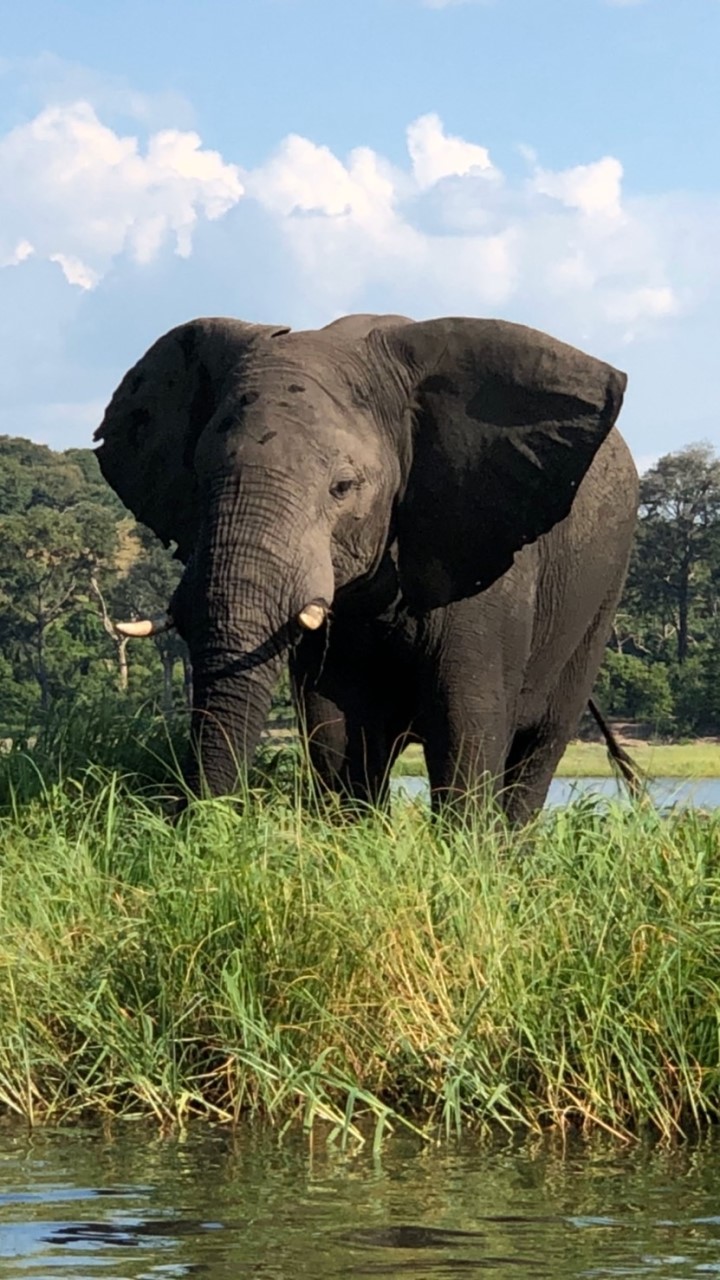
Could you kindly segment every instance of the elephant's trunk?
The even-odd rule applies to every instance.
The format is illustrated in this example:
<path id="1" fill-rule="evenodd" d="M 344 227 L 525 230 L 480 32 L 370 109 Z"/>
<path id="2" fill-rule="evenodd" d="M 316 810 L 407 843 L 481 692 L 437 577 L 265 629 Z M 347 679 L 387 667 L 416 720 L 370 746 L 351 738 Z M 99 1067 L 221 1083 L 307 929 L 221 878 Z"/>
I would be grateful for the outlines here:
<path id="1" fill-rule="evenodd" d="M 217 666 L 211 667 L 203 657 L 193 659 L 193 706 L 190 743 L 184 769 L 186 785 L 194 792 L 221 795 L 235 791 L 255 751 L 268 715 L 273 690 L 281 670 L 283 649 L 273 649 L 256 669 L 246 669 L 247 654 L 227 652 Z"/>
<path id="2" fill-rule="evenodd" d="M 253 491 L 247 482 L 217 494 L 192 561 L 171 607 L 189 644 L 193 670 L 193 705 L 190 748 L 184 774 L 190 789 L 218 795 L 234 792 L 258 745 L 287 648 L 298 629 L 298 617 L 310 607 L 313 622 L 318 616 L 318 602 L 332 602 L 333 582 L 329 547 L 318 550 L 300 500 L 293 502 L 286 493 L 269 493 L 267 483 Z"/>

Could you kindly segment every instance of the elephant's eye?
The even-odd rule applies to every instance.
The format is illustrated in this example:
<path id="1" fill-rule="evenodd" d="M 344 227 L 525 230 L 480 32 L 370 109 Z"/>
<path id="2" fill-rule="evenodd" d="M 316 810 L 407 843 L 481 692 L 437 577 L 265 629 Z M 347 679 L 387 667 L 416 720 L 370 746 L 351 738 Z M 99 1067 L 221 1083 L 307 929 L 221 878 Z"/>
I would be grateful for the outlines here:
<path id="1" fill-rule="evenodd" d="M 337 480 L 331 485 L 330 490 L 331 496 L 337 499 L 341 499 L 347 496 L 353 489 L 358 487 L 359 483 L 357 479 L 348 477 Z"/>

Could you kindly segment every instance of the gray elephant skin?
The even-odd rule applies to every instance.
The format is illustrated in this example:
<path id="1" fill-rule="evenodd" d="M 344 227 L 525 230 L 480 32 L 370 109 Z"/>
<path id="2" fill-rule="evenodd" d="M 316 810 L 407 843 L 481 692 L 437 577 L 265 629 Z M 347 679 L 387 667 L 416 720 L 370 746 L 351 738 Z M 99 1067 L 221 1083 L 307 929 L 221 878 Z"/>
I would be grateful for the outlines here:
<path id="1" fill-rule="evenodd" d="M 324 787 L 353 801 L 383 801 L 391 764 L 409 740 L 423 743 L 435 808 L 490 786 L 511 821 L 523 822 L 543 805 L 556 766 L 590 696 L 626 574 L 638 505 L 637 469 L 615 425 L 627 377 L 609 365 L 532 328 L 492 319 L 446 318 L 415 322 L 400 316 L 351 315 L 311 332 L 209 317 L 179 325 L 157 341 L 119 383 L 95 436 L 101 471 L 129 509 L 167 545 L 173 542 L 186 569 L 168 610 L 190 649 L 195 695 L 185 775 L 190 791 L 230 794 L 256 748 L 285 659 L 315 772 Z"/>

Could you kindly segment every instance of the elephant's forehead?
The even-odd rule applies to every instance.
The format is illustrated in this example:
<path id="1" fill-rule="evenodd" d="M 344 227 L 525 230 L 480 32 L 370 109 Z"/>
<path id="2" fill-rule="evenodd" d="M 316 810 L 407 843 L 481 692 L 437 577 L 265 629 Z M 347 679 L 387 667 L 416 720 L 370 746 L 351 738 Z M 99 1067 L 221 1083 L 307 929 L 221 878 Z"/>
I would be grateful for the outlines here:
<path id="1" fill-rule="evenodd" d="M 232 382 L 220 411 L 216 416 L 218 432 L 259 438 L 271 431 L 287 440 L 305 438 L 308 444 L 325 450 L 334 442 L 338 448 L 345 448 L 350 442 L 363 440 L 369 444 L 377 435 L 377 427 L 370 400 L 351 368 L 340 371 L 309 360 L 302 361 L 276 357 L 263 360 L 244 370 Z"/>
<path id="2" fill-rule="evenodd" d="M 345 411 L 352 408 L 357 390 L 357 380 L 350 365 L 339 367 L 332 362 L 308 355 L 305 359 L 289 358 L 283 353 L 270 352 L 243 367 L 238 373 L 235 383 L 236 390 L 255 401 L 261 398 L 295 410 L 302 406 L 327 406 L 328 402 Z"/>

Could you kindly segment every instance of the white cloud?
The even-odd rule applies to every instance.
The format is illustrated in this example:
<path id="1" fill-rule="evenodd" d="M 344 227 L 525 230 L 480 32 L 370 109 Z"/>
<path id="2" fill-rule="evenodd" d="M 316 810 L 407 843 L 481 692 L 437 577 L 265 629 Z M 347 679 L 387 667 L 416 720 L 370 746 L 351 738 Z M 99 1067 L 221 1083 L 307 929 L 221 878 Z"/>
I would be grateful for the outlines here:
<path id="1" fill-rule="evenodd" d="M 617 157 L 609 156 L 557 171 L 544 168 L 527 149 L 528 178 L 512 181 L 495 166 L 486 145 L 446 134 L 439 116 L 427 113 L 407 127 L 408 167 L 398 169 L 367 147 L 353 150 L 345 162 L 326 147 L 292 134 L 266 163 L 244 177 L 248 195 L 260 204 L 282 235 L 298 278 L 295 287 L 310 305 L 320 304 L 336 312 L 377 306 L 378 293 L 388 309 L 409 313 L 505 311 L 580 342 L 602 333 L 620 343 L 634 340 L 692 303 L 693 288 L 703 287 L 700 264 L 693 265 L 693 287 L 675 285 L 674 275 L 681 275 L 677 251 L 689 267 L 691 235 L 675 232 L 676 222 L 657 200 L 628 200 L 623 194 L 623 168 Z"/>
<path id="2" fill-rule="evenodd" d="M 320 214 L 332 217 L 350 216 L 362 224 L 383 222 L 392 212 L 395 196 L 395 185 L 389 169 L 371 149 L 361 147 L 351 152 L 347 167 L 327 147 L 318 145 L 298 135 L 290 135 L 269 161 L 246 180 L 248 194 L 257 196 L 269 211 L 282 217 L 294 214 Z"/>
<path id="3" fill-rule="evenodd" d="M 203 149 L 197 133 L 167 129 L 151 134 L 144 155 L 136 136 L 121 136 L 100 121 L 92 106 L 84 101 L 69 105 L 48 107 L 28 123 L 13 129 L 0 140 L 0 170 L 3 174 L 3 216 L 0 237 L 0 259 L 9 264 L 20 245 L 30 245 L 37 256 L 59 264 L 68 282 L 85 290 L 94 288 L 117 256 L 126 253 L 138 263 L 149 263 L 168 241 L 182 257 L 190 253 L 195 226 L 201 217 L 212 220 L 223 216 L 244 194 L 238 168 L 225 162 L 217 152 Z"/>
<path id="4" fill-rule="evenodd" d="M 621 213 L 621 193 L 623 170 L 621 163 L 613 157 L 608 156 L 594 163 L 582 165 L 562 171 L 554 172 L 538 169 L 532 181 L 533 189 L 540 194 L 555 198 L 567 206 L 590 216 L 597 215 L 612 217 L 619 217 Z"/>
<path id="5" fill-rule="evenodd" d="M 511 180 L 494 164 L 486 144 L 447 133 L 438 114 L 427 113 L 410 122 L 406 134 L 408 162 L 400 168 L 366 146 L 357 146 L 344 160 L 326 146 L 292 133 L 263 164 L 248 172 L 206 147 L 195 132 L 168 129 L 152 132 L 144 146 L 135 135 L 122 135 L 103 123 L 88 102 L 47 108 L 0 139 L 0 170 L 3 174 L 0 266 L 21 268 L 30 260 L 53 262 L 71 287 L 84 292 L 96 290 L 113 264 L 125 257 L 142 268 L 168 247 L 187 259 L 200 223 L 220 219 L 246 195 L 284 242 L 290 265 L 285 289 L 302 295 L 309 305 L 338 311 L 375 305 L 380 293 L 395 310 L 423 312 L 504 310 L 532 317 L 531 322 L 585 335 L 603 330 L 626 342 L 679 313 L 692 298 L 692 288 L 677 286 L 675 254 L 697 253 L 695 235 L 678 236 L 658 201 L 628 201 L 623 194 L 623 165 L 612 155 L 559 170 L 547 169 L 527 149 L 528 178 Z M 692 266 L 700 288 L 702 271 L 699 261 Z"/>
<path id="6" fill-rule="evenodd" d="M 12 251 L 0 260 L 0 267 L 15 266 L 19 265 L 33 255 L 35 251 L 33 245 L 25 239 L 20 239 L 17 243 Z"/>
<path id="7" fill-rule="evenodd" d="M 71 284 L 90 291 L 98 283 L 99 277 L 98 273 L 84 263 L 79 258 L 59 253 L 49 254 L 49 260 L 59 265 L 66 280 Z"/>
<path id="8" fill-rule="evenodd" d="M 497 171 L 491 163 L 487 148 L 444 133 L 442 122 L 436 114 L 428 114 L 419 118 L 410 125 L 407 131 L 408 149 L 416 182 L 421 189 L 429 188 L 445 177 L 466 175 L 473 172 L 481 172 L 491 176 L 497 176 Z"/>
<path id="9" fill-rule="evenodd" d="M 441 314 L 496 315 L 536 326 L 631 369 L 632 387 L 666 385 L 655 416 L 675 419 L 676 344 L 686 342 L 682 405 L 705 422 L 715 411 L 705 389 L 712 381 L 712 358 L 703 363 L 697 334 L 712 310 L 720 273 L 715 247 L 720 237 L 720 200 L 710 195 L 628 195 L 619 157 L 580 155 L 581 163 L 551 168 L 526 149 L 521 172 L 502 171 L 482 136 L 456 136 L 435 113 L 422 113 L 406 130 L 406 157 L 394 163 L 365 145 L 340 156 L 319 141 L 293 133 L 254 169 L 241 169 L 242 153 L 229 157 L 204 147 L 196 133 L 185 130 L 115 130 L 86 102 L 50 107 L 0 138 L 0 268 L 4 268 L 0 328 L 8 357 L 0 381 L 0 428 L 57 442 L 91 430 L 102 415 L 81 399 L 104 396 L 142 347 L 179 320 L 193 314 L 232 314 L 305 328 L 349 311 L 392 311 L 420 318 Z M 635 343 L 632 361 L 624 360 L 623 344 Z"/>
<path id="10" fill-rule="evenodd" d="M 668 286 L 644 287 L 619 293 L 616 299 L 611 296 L 608 301 L 606 310 L 609 318 L 627 322 L 634 322 L 643 317 L 664 317 L 674 315 L 679 309 L 678 300 L 672 288 Z"/>

